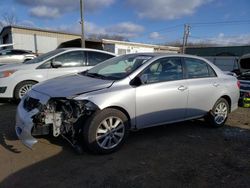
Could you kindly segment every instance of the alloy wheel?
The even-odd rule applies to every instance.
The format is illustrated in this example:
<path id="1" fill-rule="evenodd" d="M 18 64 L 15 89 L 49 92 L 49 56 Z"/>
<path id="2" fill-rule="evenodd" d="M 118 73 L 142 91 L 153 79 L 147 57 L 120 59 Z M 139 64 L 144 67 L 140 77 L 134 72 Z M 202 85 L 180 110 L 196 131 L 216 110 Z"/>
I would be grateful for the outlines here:
<path id="1" fill-rule="evenodd" d="M 117 117 L 112 116 L 103 120 L 99 125 L 97 129 L 96 136 L 96 140 L 99 146 L 100 147 L 104 149 L 111 149 L 117 146 L 122 140 L 125 134 L 125 127 L 124 123 L 121 119 Z"/>
<path id="2" fill-rule="evenodd" d="M 228 113 L 228 108 L 226 103 L 222 102 L 221 102 L 219 103 L 218 103 L 214 111 L 214 120 L 217 124 L 221 124 L 226 120 Z"/>
<path id="3" fill-rule="evenodd" d="M 26 84 L 22 86 L 19 90 L 18 95 L 20 99 L 32 88 L 33 84 Z"/>

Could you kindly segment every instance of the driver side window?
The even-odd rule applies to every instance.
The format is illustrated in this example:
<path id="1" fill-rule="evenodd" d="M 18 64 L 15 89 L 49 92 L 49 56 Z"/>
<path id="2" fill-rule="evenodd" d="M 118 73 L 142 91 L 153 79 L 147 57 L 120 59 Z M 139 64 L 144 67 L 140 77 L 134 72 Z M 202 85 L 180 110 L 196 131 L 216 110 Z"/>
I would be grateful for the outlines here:
<path id="1" fill-rule="evenodd" d="M 140 79 L 142 80 L 143 84 L 148 84 L 162 82 L 167 81 L 171 81 L 183 79 L 183 69 L 181 59 L 176 57 L 172 57 L 170 58 L 162 58 L 158 60 L 157 60 L 144 70 L 141 74 Z"/>
<path id="2" fill-rule="evenodd" d="M 53 62 L 57 62 L 61 63 L 61 66 L 57 68 L 64 67 L 62 68 L 71 67 L 77 67 L 86 65 L 86 64 L 85 52 L 83 51 L 72 51 L 74 52 L 70 52 L 59 55 L 56 57 L 52 59 L 51 59 L 40 66 L 39 65 L 39 69 L 46 69 L 53 68 L 52 65 Z"/>

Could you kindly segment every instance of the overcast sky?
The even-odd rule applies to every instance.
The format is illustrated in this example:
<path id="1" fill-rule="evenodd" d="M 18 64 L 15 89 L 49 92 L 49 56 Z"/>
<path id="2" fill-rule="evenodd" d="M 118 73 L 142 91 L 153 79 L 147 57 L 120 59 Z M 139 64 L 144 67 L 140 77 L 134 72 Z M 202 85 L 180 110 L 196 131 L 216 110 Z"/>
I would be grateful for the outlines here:
<path id="1" fill-rule="evenodd" d="M 177 0 L 90 0 L 84 0 L 85 6 L 84 14 L 85 18 L 86 34 L 114 34 L 124 36 L 131 41 L 150 43 L 161 43 L 181 40 L 183 33 L 183 28 L 185 23 L 190 23 L 191 27 L 190 41 L 197 42 L 203 41 L 214 42 L 224 45 L 233 44 L 250 44 L 250 0 L 187 0 L 183 1 Z M 11 12 L 17 16 L 19 25 L 67 31 L 76 33 L 80 33 L 79 14 L 79 0 L 0 0 L 0 13 Z"/>

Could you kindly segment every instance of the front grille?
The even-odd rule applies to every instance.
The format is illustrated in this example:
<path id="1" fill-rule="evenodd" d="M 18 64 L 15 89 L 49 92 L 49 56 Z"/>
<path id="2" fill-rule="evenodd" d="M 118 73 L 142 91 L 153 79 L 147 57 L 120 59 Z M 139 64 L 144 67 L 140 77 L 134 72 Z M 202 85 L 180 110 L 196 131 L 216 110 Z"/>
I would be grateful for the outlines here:
<path id="1" fill-rule="evenodd" d="M 25 110 L 29 112 L 30 111 L 36 108 L 39 108 L 40 104 L 38 99 L 35 99 L 31 97 L 28 97 L 24 99 L 24 101 L 23 106 Z"/>

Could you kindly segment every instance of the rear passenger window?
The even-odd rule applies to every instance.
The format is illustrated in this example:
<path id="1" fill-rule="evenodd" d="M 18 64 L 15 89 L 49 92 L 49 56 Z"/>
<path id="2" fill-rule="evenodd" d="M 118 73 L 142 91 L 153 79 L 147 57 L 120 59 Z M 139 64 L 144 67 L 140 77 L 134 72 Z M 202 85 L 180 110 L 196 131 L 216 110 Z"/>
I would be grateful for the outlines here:
<path id="1" fill-rule="evenodd" d="M 186 69 L 187 73 L 187 77 L 190 78 L 202 78 L 211 77 L 210 75 L 216 74 L 212 72 L 214 71 L 213 70 L 209 70 L 209 68 L 212 69 L 212 68 L 208 66 L 208 64 L 201 60 L 192 58 L 185 58 Z"/>
<path id="2" fill-rule="evenodd" d="M 217 77 L 216 73 L 215 72 L 212 67 L 211 67 L 207 64 L 209 72 L 210 77 Z"/>
<path id="3" fill-rule="evenodd" d="M 92 52 L 90 51 L 86 53 L 88 53 L 88 65 L 90 66 L 94 66 L 100 63 L 101 62 L 102 62 L 115 56 L 109 54 L 98 52 Z"/>
<path id="4" fill-rule="evenodd" d="M 54 62 L 58 61 L 58 62 L 62 63 L 62 67 L 76 67 L 85 65 L 85 53 L 82 51 L 70 51 L 72 52 L 68 52 L 58 56 L 54 58 Z"/>

